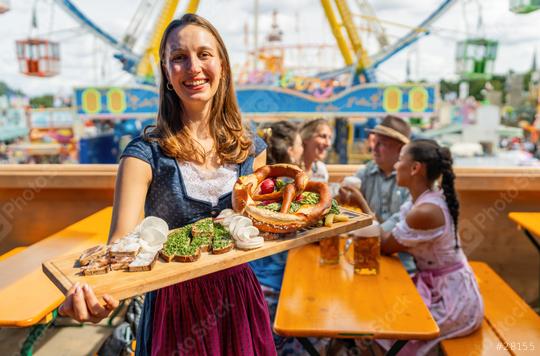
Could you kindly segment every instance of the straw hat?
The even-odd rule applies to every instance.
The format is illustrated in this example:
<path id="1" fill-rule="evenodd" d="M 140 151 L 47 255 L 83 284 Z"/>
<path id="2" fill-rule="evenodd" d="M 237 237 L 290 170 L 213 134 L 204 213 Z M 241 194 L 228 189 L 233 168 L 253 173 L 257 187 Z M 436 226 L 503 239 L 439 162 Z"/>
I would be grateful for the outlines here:
<path id="1" fill-rule="evenodd" d="M 410 142 L 411 129 L 408 123 L 402 119 L 398 117 L 390 115 L 387 115 L 376 127 L 368 131 L 368 132 L 386 136 L 397 140 L 405 144 Z"/>

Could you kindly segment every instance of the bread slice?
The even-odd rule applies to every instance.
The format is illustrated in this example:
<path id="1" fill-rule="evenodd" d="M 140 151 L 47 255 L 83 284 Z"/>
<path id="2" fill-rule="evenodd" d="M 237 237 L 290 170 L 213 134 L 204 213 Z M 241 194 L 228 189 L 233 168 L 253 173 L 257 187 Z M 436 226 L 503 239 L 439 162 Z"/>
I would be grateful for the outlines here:
<path id="1" fill-rule="evenodd" d="M 156 263 L 158 254 L 157 255 L 157 252 L 152 261 L 147 264 L 141 265 L 133 265 L 134 261 L 130 264 L 129 263 L 128 270 L 130 272 L 135 272 L 148 271 L 152 270 L 152 269 L 155 264 Z"/>
<path id="2" fill-rule="evenodd" d="M 233 240 L 222 240 L 217 243 L 213 244 L 212 249 L 212 254 L 222 254 L 228 252 L 232 250 L 234 246 L 234 244 Z"/>
<path id="3" fill-rule="evenodd" d="M 89 264 L 94 260 L 98 259 L 106 255 L 108 249 L 106 245 L 99 245 L 92 247 L 83 251 L 80 257 L 79 256 L 79 261 L 81 266 L 85 266 Z"/>
<path id="4" fill-rule="evenodd" d="M 199 238 L 206 238 L 211 240 L 214 236 L 214 226 L 212 218 L 206 218 L 198 221 L 193 224 L 191 231 L 192 235 L 194 239 Z"/>
<path id="5" fill-rule="evenodd" d="M 128 270 L 128 267 L 130 263 L 134 261 L 135 257 L 131 256 L 116 256 L 112 258 L 111 258 L 109 263 L 110 269 L 111 271 L 124 270 Z"/>
<path id="6" fill-rule="evenodd" d="M 140 250 L 140 246 L 139 248 L 135 250 L 125 251 L 113 251 L 112 248 L 109 252 L 109 255 L 112 257 L 136 257 Z"/>
<path id="7" fill-rule="evenodd" d="M 174 257 L 174 255 L 168 255 L 163 249 L 159 251 L 159 257 L 165 262 L 169 263 L 173 261 Z"/>
<path id="8" fill-rule="evenodd" d="M 195 252 L 191 254 L 187 255 L 176 255 L 173 257 L 173 261 L 178 262 L 194 262 L 199 259 L 201 255 L 201 251 L 200 248 L 196 248 Z"/>
<path id="9" fill-rule="evenodd" d="M 93 263 L 88 265 L 81 268 L 81 272 L 84 276 L 95 275 L 103 274 L 108 273 L 110 269 L 108 264 L 103 265 L 98 263 Z"/>
<path id="10" fill-rule="evenodd" d="M 200 237 L 194 237 L 191 241 L 190 247 L 191 246 L 196 246 L 200 248 L 201 252 L 208 252 L 210 248 L 210 245 L 212 241 L 213 240 L 207 237 L 202 237 L 198 236 Z"/>

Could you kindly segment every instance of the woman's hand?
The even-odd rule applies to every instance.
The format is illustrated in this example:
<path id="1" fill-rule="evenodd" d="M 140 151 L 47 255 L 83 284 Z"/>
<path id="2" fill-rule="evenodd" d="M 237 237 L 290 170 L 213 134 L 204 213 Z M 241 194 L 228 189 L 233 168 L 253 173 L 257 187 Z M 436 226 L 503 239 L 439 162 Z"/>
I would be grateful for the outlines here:
<path id="1" fill-rule="evenodd" d="M 115 299 L 108 295 L 104 295 L 103 298 L 105 302 L 104 306 L 101 305 L 90 286 L 86 284 L 81 285 L 78 281 L 68 292 L 66 299 L 59 307 L 58 312 L 60 316 L 72 318 L 80 322 L 85 322 L 89 321 L 93 323 L 98 323 L 105 318 L 118 306 L 119 302 Z"/>

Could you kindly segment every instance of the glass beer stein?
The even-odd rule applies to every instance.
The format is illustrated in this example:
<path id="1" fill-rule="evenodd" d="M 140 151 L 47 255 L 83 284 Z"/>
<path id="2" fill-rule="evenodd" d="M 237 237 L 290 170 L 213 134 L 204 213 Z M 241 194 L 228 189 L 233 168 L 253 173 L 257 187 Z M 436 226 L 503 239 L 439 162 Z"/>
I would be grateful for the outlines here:
<path id="1" fill-rule="evenodd" d="M 380 249 L 380 228 L 378 222 L 374 221 L 371 225 L 355 231 L 350 234 L 352 238 L 352 243 L 347 246 L 346 251 L 347 261 L 352 264 L 353 264 L 355 273 L 362 275 L 376 275 L 379 271 Z M 348 251 L 352 246 L 352 254 Z"/>
<path id="2" fill-rule="evenodd" d="M 340 236 L 333 236 L 331 237 L 320 240 L 319 244 L 320 246 L 320 264 L 323 265 L 339 264 L 339 254 Z"/>

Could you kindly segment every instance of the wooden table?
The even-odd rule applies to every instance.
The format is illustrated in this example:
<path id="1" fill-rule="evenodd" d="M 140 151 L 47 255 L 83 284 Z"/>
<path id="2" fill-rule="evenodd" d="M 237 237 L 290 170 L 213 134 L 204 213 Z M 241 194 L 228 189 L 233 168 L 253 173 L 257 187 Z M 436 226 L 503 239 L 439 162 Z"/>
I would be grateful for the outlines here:
<path id="1" fill-rule="evenodd" d="M 380 274 L 373 276 L 364 276 L 355 274 L 352 267 L 342 256 L 338 265 L 328 266 L 319 266 L 319 245 L 308 245 L 289 251 L 288 257 L 274 325 L 276 332 L 281 335 L 303 338 L 308 337 L 355 338 L 359 337 L 403 340 L 416 339 L 433 339 L 439 335 L 439 329 L 417 291 L 411 279 L 398 259 L 393 257 L 381 257 Z M 399 349 L 406 343 L 401 342 Z"/>
<path id="2" fill-rule="evenodd" d="M 539 252 L 540 252 L 540 244 L 538 241 L 533 235 L 540 236 L 540 212 L 512 212 L 507 216 L 512 220 L 520 226 L 524 231 L 526 235 Z"/>
<path id="3" fill-rule="evenodd" d="M 534 246 L 540 255 L 540 243 L 535 236 L 540 237 L 540 212 L 512 212 L 507 216 L 512 220 L 521 228 L 526 236 L 531 242 Z M 539 280 L 538 284 L 539 292 L 539 298 L 540 296 L 540 271 L 539 274 Z M 540 310 L 540 297 L 539 299 L 537 309 Z"/>
<path id="4" fill-rule="evenodd" d="M 42 262 L 61 255 L 78 252 L 97 244 L 106 243 L 112 214 L 112 207 L 108 207 L 30 246 L 23 251 L 0 262 L 0 327 L 24 327 L 36 324 L 45 318 L 63 302 L 64 296 L 42 271 Z"/>

